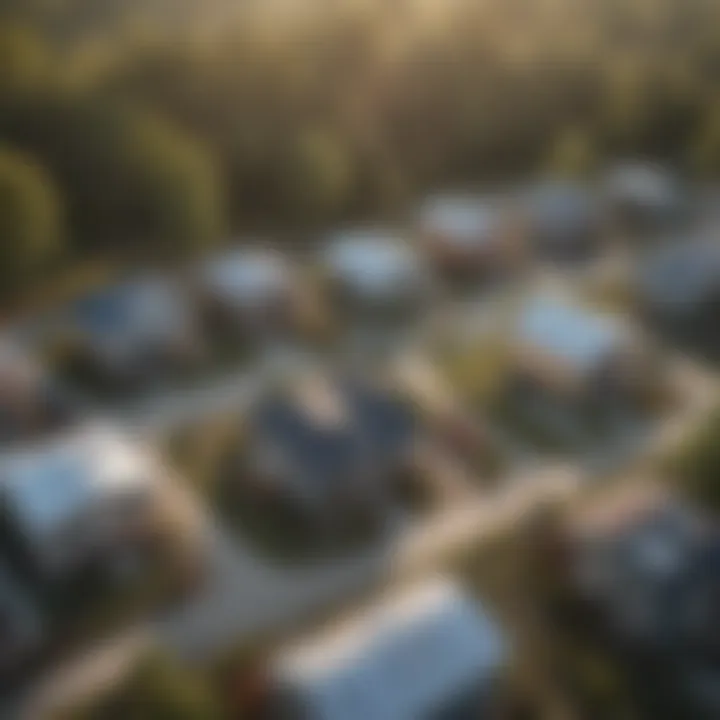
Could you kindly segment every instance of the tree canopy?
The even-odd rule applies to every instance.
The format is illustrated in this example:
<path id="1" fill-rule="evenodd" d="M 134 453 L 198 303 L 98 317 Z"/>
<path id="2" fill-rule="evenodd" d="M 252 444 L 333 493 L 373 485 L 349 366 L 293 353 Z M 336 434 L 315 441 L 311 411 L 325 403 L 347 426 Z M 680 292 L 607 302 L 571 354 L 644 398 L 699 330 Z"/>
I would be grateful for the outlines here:
<path id="1" fill-rule="evenodd" d="M 60 198 L 51 177 L 35 160 L 16 151 L 0 147 L 0 274 L 2 286 L 0 293 L 6 296 L 22 287 L 23 283 L 33 278 L 59 255 L 62 232 L 62 215 Z"/>
<path id="2" fill-rule="evenodd" d="M 503 181 L 544 171 L 578 175 L 617 155 L 650 156 L 692 170 L 715 173 L 720 166 L 717 86 L 720 73 L 720 5 L 702 0 L 457 0 L 453 3 L 376 0 L 298 3 L 304 11 L 279 0 L 228 4 L 227 0 L 146 0 L 123 3 L 93 0 L 3 0 L 0 4 L 0 137 L 47 168 L 60 190 L 67 219 L 68 262 L 86 253 L 142 254 L 183 257 L 222 236 L 225 228 L 238 233 L 269 225 L 290 235 L 346 218 L 398 210 L 419 193 L 438 186 Z"/>

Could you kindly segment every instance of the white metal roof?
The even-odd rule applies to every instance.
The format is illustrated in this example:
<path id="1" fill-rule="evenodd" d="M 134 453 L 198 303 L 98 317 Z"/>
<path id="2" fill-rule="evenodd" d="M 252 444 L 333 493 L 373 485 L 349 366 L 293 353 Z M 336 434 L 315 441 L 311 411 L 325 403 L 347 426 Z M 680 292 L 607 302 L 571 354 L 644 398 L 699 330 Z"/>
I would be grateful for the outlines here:
<path id="1" fill-rule="evenodd" d="M 491 679 L 505 661 L 507 649 L 499 631 L 484 611 L 451 581 L 436 578 L 372 608 L 350 623 L 330 634 L 290 650 L 280 657 L 276 667 L 279 678 L 296 691 L 306 704 L 311 718 L 320 720 L 414 720 L 438 709 L 458 695 Z"/>
<path id="2" fill-rule="evenodd" d="M 422 207 L 420 213 L 420 225 L 423 232 L 439 235 L 446 241 L 462 247 L 474 247 L 492 240 L 492 236 L 498 225 L 498 209 L 492 201 L 484 198 L 465 195 L 442 195 L 429 198 Z"/>
<path id="3" fill-rule="evenodd" d="M 424 280 L 424 268 L 419 254 L 401 238 L 390 231 L 379 229 L 368 228 L 341 232 L 332 237 L 324 251 L 322 261 L 326 268 L 342 282 L 358 292 L 369 295 L 382 295 L 402 292 Z"/>
<path id="4" fill-rule="evenodd" d="M 536 348 L 540 352 L 570 364 L 580 372 L 590 371 L 623 343 L 626 333 L 621 321 L 607 315 L 593 312 L 573 304 L 568 300 L 548 294 L 531 297 L 521 313 L 518 331 L 519 339 L 524 345 Z"/>
<path id="5" fill-rule="evenodd" d="M 146 487 L 155 481 L 155 472 L 149 455 L 116 430 L 105 426 L 89 426 L 30 449 L 13 452 L 0 459 L 0 491 L 4 494 L 21 530 L 30 538 L 42 539 L 109 497 L 131 492 Z"/>
<path id="6" fill-rule="evenodd" d="M 250 306 L 267 302 L 285 291 L 292 282 L 292 274 L 290 266 L 286 259 L 278 253 L 268 249 L 247 247 L 235 249 L 212 259 L 203 267 L 201 274 L 201 281 L 209 291 L 217 295 L 222 299 L 243 306 Z"/>

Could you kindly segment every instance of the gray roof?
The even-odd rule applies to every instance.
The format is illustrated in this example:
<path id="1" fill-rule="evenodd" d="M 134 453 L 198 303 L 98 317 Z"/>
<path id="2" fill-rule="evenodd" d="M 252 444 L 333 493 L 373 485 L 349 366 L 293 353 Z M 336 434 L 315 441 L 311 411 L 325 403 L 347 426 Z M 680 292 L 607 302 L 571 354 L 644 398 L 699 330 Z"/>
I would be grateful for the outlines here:
<path id="1" fill-rule="evenodd" d="M 372 480 L 399 461 L 408 449 L 415 433 L 415 418 L 412 410 L 397 398 L 369 384 L 352 380 L 321 377 L 315 383 L 309 378 L 294 392 L 281 392 L 265 398 L 255 409 L 250 419 L 254 443 L 260 454 L 259 461 L 289 487 L 299 497 L 304 497 L 309 504 L 323 504 L 333 497 L 333 492 Z"/>
<path id="2" fill-rule="evenodd" d="M 193 314 L 190 299 L 178 282 L 164 276 L 142 275 L 127 281 L 101 289 L 80 299 L 71 307 L 71 322 L 96 348 L 110 356 L 120 357 L 134 354 L 184 335 L 192 328 Z"/>
<path id="3" fill-rule="evenodd" d="M 200 281 L 204 288 L 219 299 L 242 308 L 251 307 L 272 301 L 287 291 L 293 281 L 293 270 L 286 258 L 279 253 L 269 249 L 248 246 L 232 249 L 209 260 L 201 269 Z"/>
<path id="4" fill-rule="evenodd" d="M 392 231 L 379 228 L 364 228 L 337 233 L 330 238 L 322 254 L 322 264 L 331 275 L 357 294 L 373 298 L 383 298 L 412 291 L 424 283 L 427 278 L 423 262 L 418 252 Z"/>
<path id="5" fill-rule="evenodd" d="M 693 571 L 709 538 L 704 525 L 690 510 L 674 503 L 667 503 L 646 512 L 604 535 L 592 536 L 582 541 L 578 570 L 582 586 L 586 593 L 602 605 L 614 629 L 637 640 L 653 641 L 677 630 L 689 617 L 682 614 L 688 607 L 682 603 L 687 596 L 684 592 L 695 590 Z M 701 571 L 706 577 L 711 568 L 706 567 Z"/>
<path id="6" fill-rule="evenodd" d="M 542 354 L 556 358 L 569 365 L 581 373 L 591 372 L 623 343 L 625 334 L 622 324 L 614 318 L 593 312 L 551 295 L 533 296 L 528 300 L 521 314 L 517 334 L 518 340 L 523 346 L 535 349 Z"/>
<path id="7" fill-rule="evenodd" d="M 507 647 L 500 631 L 482 607 L 465 594 L 449 579 L 433 579 L 373 607 L 341 628 L 282 653 L 275 664 L 276 676 L 292 689 L 304 707 L 308 717 L 318 720 L 413 720 L 432 716 L 472 689 L 492 681 L 506 660 Z"/>
<path id="8" fill-rule="evenodd" d="M 720 242 L 699 238 L 689 240 L 677 239 L 654 253 L 651 257 L 647 258 L 640 269 L 639 288 L 645 300 L 658 308 L 676 313 L 691 312 L 701 303 L 720 293 Z"/>
<path id="9" fill-rule="evenodd" d="M 617 165 L 610 169 L 605 179 L 606 193 L 611 201 L 623 203 L 628 203 L 648 209 L 662 211 L 675 209 L 680 199 L 680 189 L 676 178 L 671 172 L 662 166 L 647 162 L 635 161 L 628 161 Z"/>
<path id="10" fill-rule="evenodd" d="M 419 222 L 421 231 L 442 237 L 444 241 L 465 249 L 480 247 L 493 240 L 499 225 L 499 211 L 497 199 L 468 195 L 439 195 L 427 199 L 420 209 Z"/>
<path id="11" fill-rule="evenodd" d="M 599 205 L 590 189 L 581 184 L 557 180 L 549 180 L 532 187 L 526 194 L 523 203 L 527 210 L 533 233 L 549 239 L 559 236 L 563 238 L 579 238 L 585 234 L 594 230 L 599 226 L 600 218 Z"/>

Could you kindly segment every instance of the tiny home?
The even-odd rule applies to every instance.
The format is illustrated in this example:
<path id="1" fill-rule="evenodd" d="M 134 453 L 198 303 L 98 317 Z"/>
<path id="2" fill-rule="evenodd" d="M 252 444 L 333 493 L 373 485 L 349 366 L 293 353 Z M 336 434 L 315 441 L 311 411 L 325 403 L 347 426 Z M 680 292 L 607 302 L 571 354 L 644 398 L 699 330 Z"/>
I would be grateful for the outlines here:
<path id="1" fill-rule="evenodd" d="M 146 449 L 132 442 L 121 432 L 111 427 L 88 425 L 34 447 L 13 451 L 0 458 L 0 503 L 9 526 L 24 549 L 37 576 L 49 582 L 63 578 L 93 561 L 121 560 L 125 550 L 133 547 L 152 531 L 157 508 L 159 467 Z"/>
<path id="2" fill-rule="evenodd" d="M 411 409 L 388 389 L 351 378 L 341 378 L 313 375 L 267 396 L 255 407 L 248 420 L 249 475 L 255 489 L 272 499 L 313 532 L 329 532 L 343 528 L 348 517 L 359 515 L 382 518 L 390 498 L 392 477 L 411 462 L 416 432 L 415 416 Z"/>
<path id="3" fill-rule="evenodd" d="M 206 316 L 215 329 L 227 334 L 245 337 L 263 335 L 286 329 L 292 324 L 294 305 L 299 286 L 297 274 L 288 259 L 276 251 L 266 248 L 248 246 L 234 248 L 212 258 L 201 267 L 198 279 L 198 288 Z"/>
<path id="4" fill-rule="evenodd" d="M 515 249 L 511 242 L 505 204 L 502 199 L 468 195 L 439 195 L 428 198 L 419 209 L 416 229 L 431 260 L 438 270 L 452 278 L 471 279 L 493 277 L 505 271 L 512 262 Z"/>
<path id="5" fill-rule="evenodd" d="M 525 233 L 533 250 L 541 257 L 556 261 L 585 259 L 592 256 L 597 249 L 602 235 L 603 220 L 600 205 L 590 188 L 580 183 L 573 183 L 569 181 L 550 180 L 539 183 L 525 192 L 520 201 L 520 207 L 526 226 Z"/>
<path id="6" fill-rule="evenodd" d="M 330 237 L 322 252 L 320 262 L 323 273 L 335 291 L 334 295 L 355 309 L 368 309 L 382 311 L 398 308 L 415 308 L 427 298 L 430 288 L 430 276 L 421 253 L 393 231 L 380 228 L 365 228 L 339 232 Z"/>
<path id="7" fill-rule="evenodd" d="M 271 664 L 271 675 L 278 692 L 278 719 L 303 718 L 309 720 L 461 720 L 480 717 L 492 719 L 496 692 L 509 656 L 508 646 L 502 631 L 483 607 L 450 579 L 434 578 L 398 592 L 368 608 L 339 627 L 281 651 Z"/>
<path id="8" fill-rule="evenodd" d="M 80 357 L 106 378 L 117 381 L 141 381 L 164 376 L 168 372 L 189 366 L 196 362 L 203 349 L 194 306 L 189 295 L 178 281 L 163 276 L 143 275 L 98 291 L 79 300 L 70 310 L 69 325 L 74 347 Z"/>
<path id="9" fill-rule="evenodd" d="M 686 208 L 686 198 L 678 178 L 669 170 L 661 165 L 640 161 L 620 163 L 609 169 L 604 179 L 604 195 L 608 210 L 613 220 L 622 228 L 639 231 L 660 232 L 674 229 L 683 218 Z"/>

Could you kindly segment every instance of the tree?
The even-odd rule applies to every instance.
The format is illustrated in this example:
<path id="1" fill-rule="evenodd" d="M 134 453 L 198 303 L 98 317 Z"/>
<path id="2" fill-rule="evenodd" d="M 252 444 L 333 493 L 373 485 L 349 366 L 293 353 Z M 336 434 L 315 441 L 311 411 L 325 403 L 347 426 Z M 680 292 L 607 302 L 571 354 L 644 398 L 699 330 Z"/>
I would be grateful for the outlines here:
<path id="1" fill-rule="evenodd" d="M 59 254 L 62 232 L 62 209 L 61 202 L 52 180 L 45 170 L 31 158 L 8 148 L 0 148 L 0 276 L 2 280 L 2 294 L 20 289 L 23 284 L 31 279 Z"/>
<path id="2" fill-rule="evenodd" d="M 547 170 L 554 174 L 570 177 L 581 177 L 589 173 L 594 167 L 597 161 L 595 150 L 591 139 L 587 133 L 576 129 L 570 129 L 557 137 L 551 148 L 550 154 L 546 160 Z"/>
<path id="3" fill-rule="evenodd" d="M 285 179 L 288 205 L 295 207 L 299 217 L 310 220 L 325 219 L 340 210 L 347 201 L 353 173 L 352 163 L 346 148 L 337 133 L 315 128 L 299 132 L 290 150 L 288 166 L 280 169 L 280 177 Z"/>
<path id="4" fill-rule="evenodd" d="M 64 715 L 62 720 L 220 720 L 223 716 L 220 706 L 204 677 L 184 668 L 167 656 L 158 652 L 145 657 L 122 683 L 103 697 L 87 706 L 75 709 Z"/>
<path id="5" fill-rule="evenodd" d="M 219 239 L 224 229 L 223 204 L 219 178 L 211 158 L 198 143 L 158 117 L 139 113 L 128 113 L 126 127 L 122 128 L 117 139 L 117 163 L 120 177 L 127 195 L 123 212 L 128 231 L 134 232 L 138 239 L 148 239 L 161 253 L 172 256 L 183 255 L 201 250 Z"/>
<path id="6" fill-rule="evenodd" d="M 51 64 L 47 50 L 40 39 L 30 29 L 9 22 L 0 24 L 0 95 L 24 93 L 35 90 L 45 82 L 50 75 Z"/>
<path id="7" fill-rule="evenodd" d="M 671 475 L 699 500 L 716 510 L 720 510 L 720 441 L 720 409 L 714 412 L 685 442 L 667 461 L 668 469 Z"/>
<path id="8" fill-rule="evenodd" d="M 102 251 L 141 252 L 146 255 L 179 256 L 204 247 L 222 234 L 224 221 L 220 183 L 212 158 L 196 141 L 159 116 L 106 97 L 56 89 L 7 106 L 0 116 L 0 132 L 13 143 L 41 157 L 63 188 L 68 207 L 68 220 L 75 251 L 87 254 Z"/>
<path id="9" fill-rule="evenodd" d="M 720 168 L 720 102 L 716 102 L 706 113 L 701 122 L 697 133 L 688 151 L 690 164 L 701 174 L 708 174 L 717 173 Z"/>

